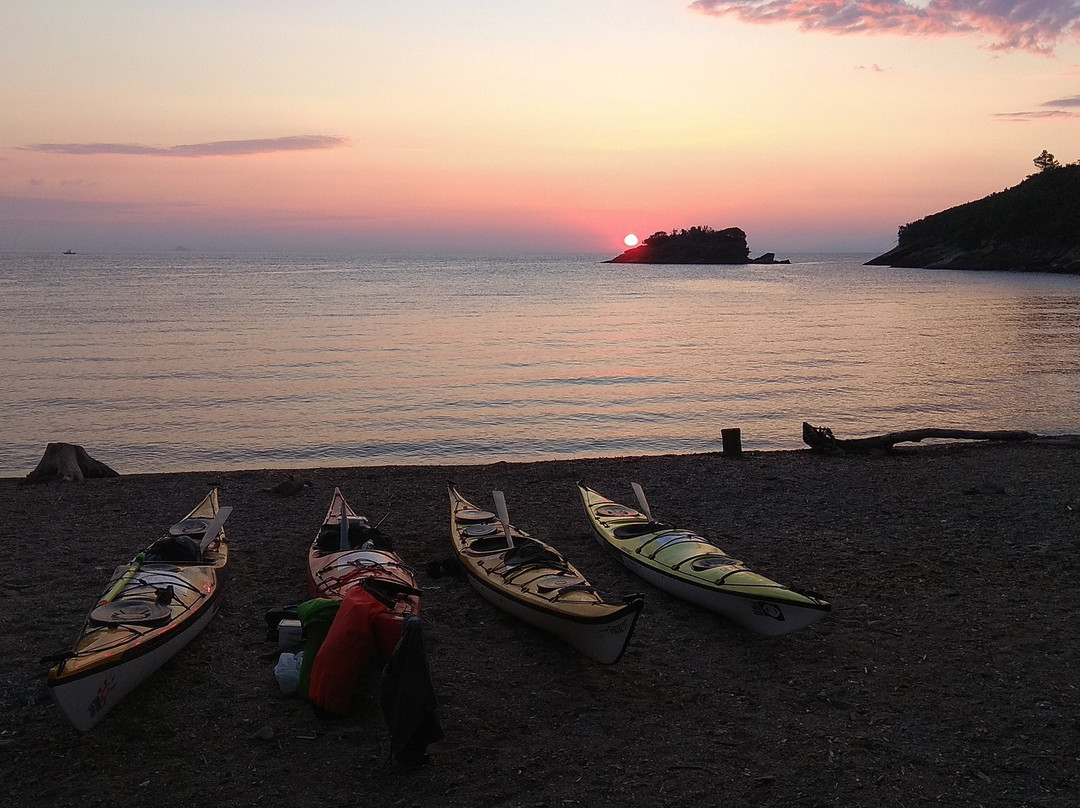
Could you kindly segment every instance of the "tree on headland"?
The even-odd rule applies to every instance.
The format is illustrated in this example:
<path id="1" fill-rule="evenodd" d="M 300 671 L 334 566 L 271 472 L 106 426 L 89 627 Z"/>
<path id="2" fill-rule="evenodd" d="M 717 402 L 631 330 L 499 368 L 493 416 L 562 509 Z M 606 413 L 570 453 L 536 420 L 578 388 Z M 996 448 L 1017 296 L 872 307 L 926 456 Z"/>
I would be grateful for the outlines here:
<path id="1" fill-rule="evenodd" d="M 868 263 L 874 265 L 959 269 L 1006 270 L 1080 274 L 1080 163 L 1059 164 L 1054 156 L 1045 152 L 1034 162 L 1043 167 L 1015 186 L 974 201 L 941 211 L 905 225 L 899 229 L 897 247 Z"/>
<path id="2" fill-rule="evenodd" d="M 1062 167 L 1055 157 L 1055 156 L 1044 149 L 1033 161 L 1034 165 L 1041 171 L 1045 171 Z"/>
<path id="3" fill-rule="evenodd" d="M 719 231 L 707 225 L 700 225 L 685 229 L 672 229 L 670 233 L 659 231 L 644 239 L 641 243 L 647 246 L 658 246 L 676 240 L 683 240 L 683 242 L 724 242 L 734 238 L 740 238 L 745 239 L 745 233 L 737 228 L 729 228 Z"/>

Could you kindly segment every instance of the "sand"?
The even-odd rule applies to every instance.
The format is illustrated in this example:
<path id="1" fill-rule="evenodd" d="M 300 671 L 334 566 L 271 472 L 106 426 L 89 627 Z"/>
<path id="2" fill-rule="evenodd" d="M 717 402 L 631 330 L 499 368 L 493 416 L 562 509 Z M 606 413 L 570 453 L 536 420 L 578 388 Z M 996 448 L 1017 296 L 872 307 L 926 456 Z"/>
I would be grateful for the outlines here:
<path id="1" fill-rule="evenodd" d="M 367 467 L 294 470 L 314 484 L 285 499 L 266 493 L 285 473 L 264 471 L 146 475 L 32 486 L 0 479 L 6 571 L 0 580 L 0 805 L 468 806 L 687 805 L 763 806 L 1080 805 L 1080 451 L 1065 446 L 968 444 L 904 449 L 885 457 L 826 457 L 806 451 L 748 452 L 738 459 L 715 454 L 460 466 Z M 381 523 L 424 585 L 423 619 L 446 738 L 431 747 L 427 763 L 405 772 L 387 764 L 388 737 L 377 699 L 377 671 L 367 676 L 346 719 L 324 721 L 304 702 L 281 695 L 272 673 L 278 649 L 265 639 L 264 611 L 304 599 L 304 555 L 337 485 L 360 512 Z M 213 484 L 235 511 L 227 526 L 231 578 L 221 612 L 199 637 L 83 736 L 73 730 L 50 700 L 41 657 L 69 647 L 111 572 L 190 509 Z M 647 604 L 626 655 L 613 667 L 591 662 L 545 634 L 496 610 L 456 577 L 431 578 L 423 565 L 449 555 L 447 479 L 476 503 L 489 503 L 492 488 L 505 492 L 514 524 L 555 545 L 610 599 L 643 591 Z M 835 610 L 812 627 L 767 640 L 651 587 L 609 558 L 591 536 L 573 484 L 577 478 L 615 499 L 631 500 L 630 481 L 643 483 L 657 517 L 701 533 L 774 580 L 823 592 Z"/>

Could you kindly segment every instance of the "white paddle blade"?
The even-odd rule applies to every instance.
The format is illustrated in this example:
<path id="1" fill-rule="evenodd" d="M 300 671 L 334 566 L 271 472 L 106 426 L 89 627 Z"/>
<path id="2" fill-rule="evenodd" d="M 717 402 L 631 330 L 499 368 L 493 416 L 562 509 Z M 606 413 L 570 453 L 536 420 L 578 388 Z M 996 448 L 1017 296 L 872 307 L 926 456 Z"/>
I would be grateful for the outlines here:
<path id="1" fill-rule="evenodd" d="M 640 509 L 649 520 L 649 521 L 653 521 L 652 515 L 642 487 L 641 485 L 635 482 L 631 484 L 638 502 Z"/>
<path id="2" fill-rule="evenodd" d="M 209 524 L 200 543 L 200 553 L 204 551 L 217 537 L 223 525 L 232 513 L 233 508 L 230 506 L 224 506 L 219 509 Z"/>
<path id="3" fill-rule="evenodd" d="M 343 498 L 342 500 L 340 514 L 339 543 L 339 550 L 342 552 L 348 551 L 351 547 L 349 539 L 349 526 L 347 512 L 347 507 Z"/>
<path id="4" fill-rule="evenodd" d="M 493 497 L 495 504 L 498 517 L 503 527 L 506 540 L 508 545 L 512 545 L 512 540 L 508 512 L 503 492 L 499 491 L 493 491 Z"/>

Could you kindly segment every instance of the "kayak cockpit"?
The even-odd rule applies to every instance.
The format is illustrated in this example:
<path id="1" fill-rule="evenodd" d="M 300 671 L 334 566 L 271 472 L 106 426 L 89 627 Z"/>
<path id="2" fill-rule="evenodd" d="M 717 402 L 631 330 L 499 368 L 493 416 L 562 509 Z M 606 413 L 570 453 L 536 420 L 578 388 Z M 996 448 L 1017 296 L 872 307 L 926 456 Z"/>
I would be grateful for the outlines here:
<path id="1" fill-rule="evenodd" d="M 639 522 L 631 523 L 617 527 L 612 530 L 612 535 L 618 539 L 625 539 L 636 538 L 647 534 L 660 532 L 671 529 L 671 526 L 658 522 Z"/>

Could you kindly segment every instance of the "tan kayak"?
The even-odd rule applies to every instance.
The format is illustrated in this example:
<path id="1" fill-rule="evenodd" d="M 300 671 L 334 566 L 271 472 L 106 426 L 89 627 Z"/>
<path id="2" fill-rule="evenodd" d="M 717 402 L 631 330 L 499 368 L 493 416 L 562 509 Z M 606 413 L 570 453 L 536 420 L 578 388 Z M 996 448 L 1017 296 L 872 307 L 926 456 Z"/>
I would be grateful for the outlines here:
<path id="1" fill-rule="evenodd" d="M 555 549 L 510 524 L 499 492 L 495 492 L 497 515 L 471 504 L 450 484 L 451 536 L 456 557 L 473 587 L 486 599 L 506 612 L 558 637 L 590 658 L 608 664 L 619 660 L 625 650 L 644 602 L 641 595 L 630 596 L 619 604 L 605 602 L 580 572 Z"/>
<path id="2" fill-rule="evenodd" d="M 72 650 L 48 672 L 48 684 L 60 709 L 78 730 L 86 732 L 126 695 L 193 639 L 206 626 L 219 607 L 229 551 L 222 526 L 232 509 L 219 507 L 216 487 L 189 514 L 126 564 L 117 568 L 100 600 L 91 611 Z"/>

